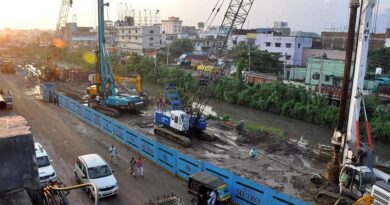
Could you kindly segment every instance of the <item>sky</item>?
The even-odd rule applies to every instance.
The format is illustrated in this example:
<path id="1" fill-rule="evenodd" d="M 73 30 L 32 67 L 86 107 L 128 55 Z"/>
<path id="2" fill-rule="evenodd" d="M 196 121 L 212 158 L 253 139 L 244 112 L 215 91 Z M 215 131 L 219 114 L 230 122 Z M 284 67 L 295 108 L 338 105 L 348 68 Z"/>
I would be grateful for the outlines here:
<path id="1" fill-rule="evenodd" d="M 272 27 L 274 21 L 287 21 L 291 29 L 295 31 L 307 31 L 319 33 L 325 29 L 345 27 L 348 23 L 349 7 L 348 9 L 349 0 L 255 0 L 252 8 L 244 28 Z M 54 30 L 56 26 L 61 0 L 11 0 L 4 1 L 0 7 L 0 29 L 4 28 L 23 29 L 50 29 Z M 180 17 L 183 21 L 183 25 L 190 26 L 196 26 L 198 22 L 206 20 L 215 4 L 218 0 L 146 0 L 141 1 L 117 0 L 104 0 L 111 4 L 106 11 L 106 19 L 117 20 L 119 11 L 118 7 L 127 5 L 133 9 L 158 9 L 160 12 L 160 20 L 166 19 L 170 16 Z M 75 13 L 78 26 L 92 26 L 96 25 L 97 19 L 97 12 L 96 10 L 97 0 L 73 0 L 73 6 L 70 11 L 68 21 L 71 21 Z M 385 28 L 390 27 L 390 0 L 379 0 L 379 8 L 377 22 L 377 32 L 383 32 Z M 224 1 L 224 5 L 221 9 L 221 15 L 225 10 L 229 0 L 220 0 L 219 3 Z M 222 18 L 216 18 L 213 22 L 214 25 L 220 25 Z"/>

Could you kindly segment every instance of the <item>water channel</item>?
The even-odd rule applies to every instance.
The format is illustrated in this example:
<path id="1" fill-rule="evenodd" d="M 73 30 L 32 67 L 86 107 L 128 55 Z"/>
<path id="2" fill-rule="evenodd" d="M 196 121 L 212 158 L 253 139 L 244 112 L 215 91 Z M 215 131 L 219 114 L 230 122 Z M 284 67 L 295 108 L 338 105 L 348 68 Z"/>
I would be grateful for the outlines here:
<path id="1" fill-rule="evenodd" d="M 237 119 L 241 119 L 245 121 L 249 121 L 268 126 L 280 129 L 290 137 L 296 138 L 298 140 L 302 138 L 308 141 L 308 143 L 314 147 L 316 147 L 320 144 L 331 145 L 330 140 L 333 133 L 333 129 L 324 127 L 285 117 L 266 112 L 263 112 L 255 109 L 233 104 L 227 103 L 223 101 L 211 98 L 205 111 L 212 114 L 221 116 L 222 115 L 228 115 L 233 118 Z M 377 162 L 378 163 L 387 167 L 390 167 L 390 144 L 378 143 L 380 142 L 374 142 L 375 153 Z M 144 88 L 149 95 L 154 96 L 158 96 L 160 92 L 162 92 L 163 88 L 162 86 L 153 84 L 145 83 Z"/>

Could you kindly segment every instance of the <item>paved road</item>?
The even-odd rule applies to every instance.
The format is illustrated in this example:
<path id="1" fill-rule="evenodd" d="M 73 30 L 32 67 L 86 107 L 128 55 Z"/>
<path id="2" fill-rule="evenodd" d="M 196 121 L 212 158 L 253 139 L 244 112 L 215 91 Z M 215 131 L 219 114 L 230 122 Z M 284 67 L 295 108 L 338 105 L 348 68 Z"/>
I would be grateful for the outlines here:
<path id="1" fill-rule="evenodd" d="M 119 152 L 119 166 L 111 165 L 114 171 L 120 187 L 119 196 L 101 200 L 100 204 L 140 204 L 146 201 L 151 197 L 170 192 L 175 192 L 181 197 L 188 201 L 193 197 L 186 192 L 186 183 L 149 161 L 145 161 L 145 178 L 135 178 L 129 175 L 127 162 L 131 156 L 139 157 L 139 155 L 107 135 L 84 123 L 60 107 L 34 99 L 34 94 L 36 91 L 33 84 L 20 77 L 21 76 L 0 74 L 0 88 L 5 89 L 11 89 L 14 94 L 14 112 L 25 117 L 28 121 L 34 135 L 34 140 L 41 143 L 54 161 L 53 165 L 61 181 L 68 185 L 75 184 L 73 168 L 76 157 L 83 154 L 94 153 L 98 153 L 108 161 L 108 149 L 111 144 L 115 144 Z M 71 204 L 93 204 L 82 190 L 71 191 L 69 197 Z"/>

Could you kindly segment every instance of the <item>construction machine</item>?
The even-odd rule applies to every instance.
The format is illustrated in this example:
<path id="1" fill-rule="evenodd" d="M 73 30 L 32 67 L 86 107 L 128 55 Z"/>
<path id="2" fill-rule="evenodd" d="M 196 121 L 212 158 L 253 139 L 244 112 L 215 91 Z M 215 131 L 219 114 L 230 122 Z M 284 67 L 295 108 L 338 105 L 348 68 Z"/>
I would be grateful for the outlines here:
<path id="1" fill-rule="evenodd" d="M 189 138 L 194 132 L 196 136 L 204 136 L 204 131 L 207 126 L 207 120 L 203 113 L 210 97 L 207 93 L 209 84 L 220 79 L 224 73 L 223 71 L 230 66 L 228 64 L 231 53 L 237 42 L 237 35 L 231 35 L 234 30 L 242 29 L 246 19 L 253 4 L 254 0 L 231 0 L 225 14 L 217 35 L 204 65 L 205 68 L 216 65 L 215 69 L 219 69 L 221 72 L 207 72 L 205 69 L 201 70 L 199 84 L 196 90 L 188 91 L 187 95 L 187 99 L 181 99 L 174 85 L 170 83 L 164 90 L 165 99 L 169 107 L 162 106 L 154 114 L 154 122 L 160 126 L 154 130 L 155 134 L 160 135 L 185 146 L 189 146 L 190 142 Z M 188 108 L 184 108 L 182 101 L 186 101 L 189 106 Z"/>
<path id="2" fill-rule="evenodd" d="M 371 22 L 373 10 L 377 0 L 363 0 L 361 7 L 360 23 L 358 31 L 359 35 L 357 43 L 357 48 L 351 95 L 348 115 L 346 132 L 336 129 L 332 139 L 332 143 L 335 147 L 334 155 L 332 161 L 328 164 L 327 171 L 327 179 L 336 179 L 331 176 L 338 175 L 338 182 L 340 194 L 346 196 L 355 200 L 370 194 L 374 199 L 374 204 L 389 204 L 389 197 L 387 197 L 387 203 L 378 202 L 378 195 L 390 196 L 390 190 L 381 189 L 380 193 L 373 191 L 378 186 L 375 182 L 373 167 L 373 148 L 367 115 L 365 111 L 363 93 L 364 79 L 367 68 L 367 59 L 369 40 L 372 25 Z M 360 107 L 362 102 L 366 123 L 367 144 L 360 142 L 360 128 L 359 123 Z M 351 4 L 357 8 L 359 5 L 359 0 L 351 0 Z M 341 163 L 339 163 L 339 151 L 340 147 L 342 151 Z M 340 109 L 340 115 L 344 115 Z M 338 173 L 338 167 L 342 168 Z"/>
<path id="3" fill-rule="evenodd" d="M 109 53 L 106 48 L 105 44 L 104 27 L 104 6 L 108 6 L 110 4 L 102 2 L 104 0 L 98 0 L 98 34 L 99 48 L 97 52 L 98 60 L 97 66 L 96 79 L 95 84 L 87 88 L 88 100 L 88 105 L 98 111 L 110 116 L 115 117 L 119 116 L 121 110 L 134 110 L 138 111 L 144 108 L 145 103 L 143 98 L 138 95 L 126 94 L 118 94 L 118 89 L 116 88 L 113 70 L 111 64 L 109 57 Z"/>
<path id="4" fill-rule="evenodd" d="M 137 74 L 137 75 L 131 77 L 127 77 L 116 75 L 115 78 L 115 82 L 117 86 L 122 85 L 124 84 L 122 83 L 127 83 L 135 85 L 135 88 L 137 92 L 140 96 L 143 96 L 144 94 L 142 88 L 142 79 L 141 75 Z"/>
<path id="5" fill-rule="evenodd" d="M 1 70 L 1 73 L 12 73 L 12 74 L 16 73 L 15 65 L 14 62 L 7 60 L 8 61 L 3 61 L 3 62 L 2 66 L 0 70 Z"/>

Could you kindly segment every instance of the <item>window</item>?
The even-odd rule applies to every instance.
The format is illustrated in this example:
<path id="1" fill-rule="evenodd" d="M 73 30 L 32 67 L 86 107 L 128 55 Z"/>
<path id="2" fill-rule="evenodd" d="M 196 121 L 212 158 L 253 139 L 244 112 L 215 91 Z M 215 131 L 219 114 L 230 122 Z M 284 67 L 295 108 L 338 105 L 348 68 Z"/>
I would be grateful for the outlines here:
<path id="1" fill-rule="evenodd" d="M 50 165 L 50 162 L 47 156 L 41 156 L 43 157 L 38 157 L 36 158 L 37 162 L 38 168 L 45 167 Z"/>
<path id="2" fill-rule="evenodd" d="M 150 40 L 153 41 L 155 39 L 152 37 L 150 37 Z"/>
<path id="3" fill-rule="evenodd" d="M 179 117 L 175 116 L 174 121 L 176 123 L 178 123 L 178 118 Z"/>
<path id="4" fill-rule="evenodd" d="M 122 33 L 124 33 L 124 30 L 122 30 Z"/>
<path id="5" fill-rule="evenodd" d="M 271 42 L 267 42 L 265 43 L 267 47 L 270 47 L 271 46 Z"/>
<path id="6" fill-rule="evenodd" d="M 135 33 L 138 33 L 138 30 L 135 30 Z"/>
<path id="7" fill-rule="evenodd" d="M 131 37 L 129 35 L 129 40 L 131 40 Z"/>
<path id="8" fill-rule="evenodd" d="M 150 30 L 150 33 L 153 34 L 155 32 L 152 30 Z"/>
<path id="9" fill-rule="evenodd" d="M 329 82 L 330 78 L 330 76 L 326 75 L 325 76 L 325 81 Z"/>
<path id="10" fill-rule="evenodd" d="M 298 44 L 298 48 L 302 47 L 301 46 L 301 44 Z"/>
<path id="11" fill-rule="evenodd" d="M 88 170 L 89 178 L 92 179 L 100 178 L 108 176 L 112 174 L 110 169 L 107 165 L 103 165 L 101 166 L 88 168 Z"/>
<path id="12" fill-rule="evenodd" d="M 135 40 L 138 40 L 138 37 L 135 37 Z"/>
<path id="13" fill-rule="evenodd" d="M 153 43 L 149 43 L 149 46 L 153 46 Z"/>
<path id="14" fill-rule="evenodd" d="M 275 47 L 281 47 L 281 43 L 275 43 Z"/>
<path id="15" fill-rule="evenodd" d="M 286 60 L 290 60 L 291 59 L 291 55 L 286 55 Z"/>
<path id="16" fill-rule="evenodd" d="M 292 44 L 290 43 L 286 43 L 286 48 L 291 48 Z"/>

